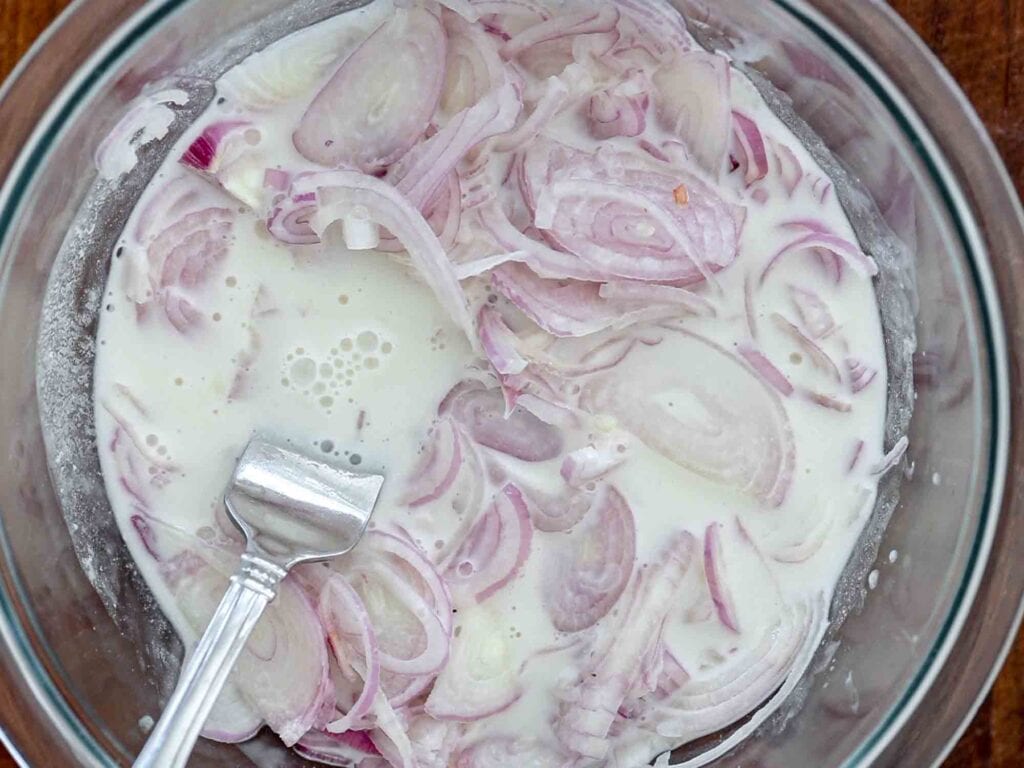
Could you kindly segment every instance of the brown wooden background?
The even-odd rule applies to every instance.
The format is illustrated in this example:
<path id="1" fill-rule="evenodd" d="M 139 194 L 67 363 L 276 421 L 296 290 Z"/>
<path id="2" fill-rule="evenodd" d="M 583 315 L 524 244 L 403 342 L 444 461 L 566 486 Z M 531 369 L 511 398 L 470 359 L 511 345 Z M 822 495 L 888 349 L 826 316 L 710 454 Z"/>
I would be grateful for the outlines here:
<path id="1" fill-rule="evenodd" d="M 964 88 L 990 130 L 1020 191 L 1024 191 L 1024 0 L 891 0 L 891 4 L 900 12 L 936 52 Z M 944 768 L 1019 768 L 1024 765 L 1024 634 L 992 692 Z M 68 4 L 70 0 L 0 0 L 0 79 L 4 78 L 43 29 Z M 16 764 L 0 749 L 0 768 L 11 768 Z M 835 0 L 861 3 L 869 0 Z M 0 707 L 5 695 L 0 690 Z"/>

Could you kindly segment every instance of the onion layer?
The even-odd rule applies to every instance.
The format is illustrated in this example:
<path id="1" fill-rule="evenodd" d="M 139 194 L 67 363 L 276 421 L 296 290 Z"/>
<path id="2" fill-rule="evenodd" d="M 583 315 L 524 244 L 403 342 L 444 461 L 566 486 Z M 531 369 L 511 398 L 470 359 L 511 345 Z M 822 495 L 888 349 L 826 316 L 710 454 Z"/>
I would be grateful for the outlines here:
<path id="1" fill-rule="evenodd" d="M 319 725 L 325 704 L 333 701 L 333 690 L 328 675 L 328 662 L 322 629 L 314 609 L 301 589 L 288 579 L 281 583 L 277 599 L 269 606 L 257 625 L 230 678 L 241 699 L 290 746 L 309 730 Z M 198 634 L 213 614 L 227 586 L 227 578 L 216 568 L 205 564 L 180 581 L 175 590 L 175 596 L 193 630 Z"/>
<path id="2" fill-rule="evenodd" d="M 562 452 L 563 438 L 560 430 L 542 421 L 531 413 L 521 408 L 516 408 L 506 417 L 504 398 L 499 390 L 465 385 L 456 387 L 446 398 L 442 406 L 442 412 L 451 414 L 452 418 L 465 427 L 469 435 L 479 444 L 523 461 L 538 462 L 555 458 Z"/>
<path id="3" fill-rule="evenodd" d="M 533 533 L 529 511 L 521 492 L 515 485 L 507 484 L 496 496 L 492 504 L 475 523 L 450 561 L 444 575 L 458 604 L 475 601 L 481 604 L 509 583 L 520 571 L 529 557 Z"/>
<path id="4" fill-rule="evenodd" d="M 513 704 L 522 694 L 516 664 L 513 659 L 503 625 L 482 606 L 460 611 L 459 634 L 453 639 L 451 661 L 440 674 L 424 705 L 426 713 L 439 720 L 470 722 L 500 713 Z"/>
<path id="5" fill-rule="evenodd" d="M 662 624 L 678 597 L 678 590 L 691 566 L 697 545 L 693 535 L 681 532 L 672 537 L 661 556 L 639 577 L 631 595 L 630 603 L 621 615 L 618 632 L 610 631 L 604 633 L 602 643 L 594 652 L 591 661 L 574 687 L 563 691 L 563 702 L 556 726 L 556 734 L 566 749 L 579 756 L 599 760 L 605 758 L 610 747 L 609 734 L 627 694 L 634 690 L 640 670 L 638 662 L 660 645 Z"/>
<path id="6" fill-rule="evenodd" d="M 722 56 L 701 51 L 682 53 L 661 67 L 653 76 L 658 114 L 663 127 L 680 138 L 700 165 L 715 178 L 724 172 L 731 119 L 729 106 L 730 72 L 728 61 Z"/>
<path id="7" fill-rule="evenodd" d="M 420 6 L 399 10 L 379 28 L 348 58 L 311 103 L 294 134 L 295 147 L 307 159 L 325 166 L 347 166 L 370 172 L 386 167 L 404 155 L 424 132 L 439 100 L 444 78 L 446 35 L 437 17 Z"/>
<path id="8" fill-rule="evenodd" d="M 561 545 L 553 548 L 544 568 L 545 590 L 545 606 L 555 628 L 564 632 L 577 632 L 593 625 L 607 614 L 622 595 L 632 574 L 636 557 L 635 524 L 632 511 L 624 497 L 613 487 L 607 485 L 599 493 L 580 526 L 576 527 Z"/>
<path id="9" fill-rule="evenodd" d="M 734 261 L 743 211 L 724 202 L 709 186 L 680 168 L 650 160 L 639 154 L 611 149 L 590 155 L 550 141 L 535 143 L 527 154 L 522 173 L 524 199 L 535 212 L 535 224 L 555 246 L 575 255 L 605 279 L 623 278 L 656 282 L 698 283 Z M 687 205 L 678 205 L 676 192 L 682 184 L 687 191 Z"/>
<path id="10" fill-rule="evenodd" d="M 686 331 L 669 332 L 658 347 L 635 346 L 629 353 L 624 371 L 614 370 L 594 376 L 584 387 L 580 404 L 591 413 L 613 415 L 621 426 L 670 459 L 702 476 L 749 492 L 771 505 L 781 504 L 791 483 L 795 458 L 792 432 L 778 396 L 727 351 Z M 667 371 L 662 362 L 667 356 L 690 363 Z M 730 381 L 729 390 L 709 390 L 706 381 Z"/>

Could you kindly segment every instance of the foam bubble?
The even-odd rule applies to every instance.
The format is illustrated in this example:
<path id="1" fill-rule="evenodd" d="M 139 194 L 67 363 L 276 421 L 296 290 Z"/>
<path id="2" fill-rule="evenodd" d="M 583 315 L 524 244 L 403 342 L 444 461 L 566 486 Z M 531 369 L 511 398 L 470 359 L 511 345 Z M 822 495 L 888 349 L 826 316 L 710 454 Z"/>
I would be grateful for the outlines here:
<path id="1" fill-rule="evenodd" d="M 371 352 L 377 349 L 379 342 L 377 334 L 372 331 L 362 331 L 357 337 L 356 342 L 360 349 L 366 352 Z"/>
<path id="2" fill-rule="evenodd" d="M 299 386 L 307 386 L 313 383 L 317 376 L 317 366 L 314 360 L 308 357 L 303 357 L 294 361 L 290 367 L 290 378 Z"/>

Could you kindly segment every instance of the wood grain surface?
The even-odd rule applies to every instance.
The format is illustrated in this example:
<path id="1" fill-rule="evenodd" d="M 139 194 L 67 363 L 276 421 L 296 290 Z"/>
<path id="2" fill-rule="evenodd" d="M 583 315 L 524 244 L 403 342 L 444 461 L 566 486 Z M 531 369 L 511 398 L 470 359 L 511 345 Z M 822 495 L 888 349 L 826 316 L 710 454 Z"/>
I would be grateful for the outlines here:
<path id="1" fill-rule="evenodd" d="M 1008 166 L 1019 191 L 1024 192 L 1024 0 L 890 0 L 892 4 L 933 49 L 967 93 L 991 133 Z M 1019 768 L 1024 765 L 1024 638 L 1023 634 L 991 693 L 944 768 Z M 45 28 L 68 4 L 70 0 L 0 0 L 0 79 L 4 78 Z M 17 765 L 0 749 L 0 768 Z M 867 0 L 844 0 L 848 2 L 863 2 Z"/>

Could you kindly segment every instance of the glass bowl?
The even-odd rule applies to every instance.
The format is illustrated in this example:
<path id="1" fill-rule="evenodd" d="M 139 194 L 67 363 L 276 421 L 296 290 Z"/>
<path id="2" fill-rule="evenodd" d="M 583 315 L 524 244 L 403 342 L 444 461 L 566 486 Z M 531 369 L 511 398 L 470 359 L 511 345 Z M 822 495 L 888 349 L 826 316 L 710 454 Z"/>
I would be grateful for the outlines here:
<path id="1" fill-rule="evenodd" d="M 833 611 L 847 618 L 822 648 L 791 703 L 739 748 L 712 764 L 726 766 L 926 766 L 942 760 L 988 690 L 1019 625 L 1024 591 L 1024 515 L 1019 500 L 1024 472 L 1023 431 L 1011 429 L 1024 392 L 1019 364 L 1024 326 L 1016 298 L 1024 292 L 1024 262 L 1016 257 L 1024 236 L 1024 218 L 1012 186 L 981 124 L 947 73 L 885 3 L 827 0 L 683 0 L 696 34 L 750 69 L 794 125 L 809 125 L 835 157 L 833 172 L 851 177 L 844 200 L 865 244 L 898 248 L 880 291 L 913 310 L 913 326 L 886 323 L 893 384 L 890 394 L 890 439 L 908 410 L 899 398 L 915 383 L 909 458 L 849 567 Z M 178 662 L 179 646 L 132 566 L 106 504 L 94 448 L 90 451 L 92 341 L 109 253 L 138 189 L 160 160 L 158 145 L 143 150 L 135 175 L 116 188 L 98 188 L 92 158 L 96 145 L 146 84 L 167 77 L 193 94 L 172 135 L 212 97 L 211 79 L 257 46 L 353 4 L 349 2 L 302 0 L 78 0 L 42 38 L 0 95 L 0 325 L 0 679 L 6 740 L 27 765 L 127 766 L 144 741 L 144 718 L 156 715 Z M 303 765 L 266 735 L 240 747 L 200 743 L 192 766 Z M 91 216 L 77 215 L 87 199 Z"/>

